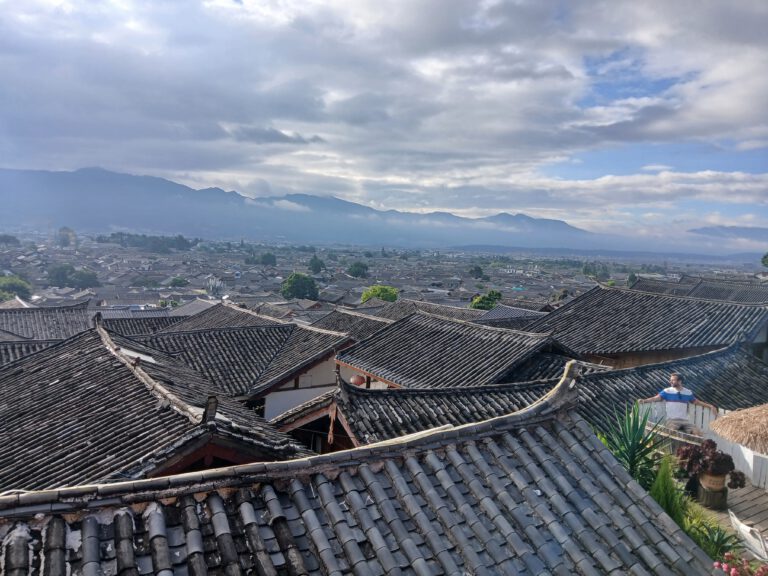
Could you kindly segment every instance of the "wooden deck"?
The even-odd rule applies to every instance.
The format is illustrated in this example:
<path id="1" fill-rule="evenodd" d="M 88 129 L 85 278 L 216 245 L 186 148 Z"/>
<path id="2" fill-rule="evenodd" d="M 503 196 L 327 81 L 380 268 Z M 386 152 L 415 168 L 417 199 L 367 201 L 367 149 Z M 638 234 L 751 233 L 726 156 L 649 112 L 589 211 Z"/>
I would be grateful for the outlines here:
<path id="1" fill-rule="evenodd" d="M 752 486 L 748 483 L 745 488 L 737 489 L 729 489 L 728 500 L 728 508 L 744 523 L 750 523 L 760 530 L 764 536 L 768 536 L 768 493 L 765 489 Z M 731 522 L 727 511 L 717 511 L 707 510 L 716 517 L 722 526 L 731 529 Z"/>

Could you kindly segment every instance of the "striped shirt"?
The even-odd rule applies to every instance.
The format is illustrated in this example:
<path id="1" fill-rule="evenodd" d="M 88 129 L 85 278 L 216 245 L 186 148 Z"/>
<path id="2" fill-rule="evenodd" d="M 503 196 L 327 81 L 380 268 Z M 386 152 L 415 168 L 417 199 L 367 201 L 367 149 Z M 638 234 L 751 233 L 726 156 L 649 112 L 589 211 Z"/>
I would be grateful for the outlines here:
<path id="1" fill-rule="evenodd" d="M 687 404 L 695 402 L 695 398 L 693 393 L 690 389 L 684 388 L 679 390 L 674 387 L 667 387 L 659 393 L 660 397 L 666 402 L 666 414 L 668 419 L 687 419 Z"/>

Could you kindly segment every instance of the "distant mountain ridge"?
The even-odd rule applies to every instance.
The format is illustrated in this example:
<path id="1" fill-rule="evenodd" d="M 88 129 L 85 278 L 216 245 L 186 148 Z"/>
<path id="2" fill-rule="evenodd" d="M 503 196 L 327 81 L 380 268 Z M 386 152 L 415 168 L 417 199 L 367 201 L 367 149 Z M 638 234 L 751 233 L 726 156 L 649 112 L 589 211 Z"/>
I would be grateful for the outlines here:
<path id="1" fill-rule="evenodd" d="M 559 220 L 539 219 L 522 214 L 501 213 L 485 218 L 472 219 L 441 212 L 423 214 L 393 210 L 381 211 L 338 198 L 305 194 L 253 198 L 215 188 L 197 190 L 162 178 L 117 173 L 98 168 L 86 168 L 71 172 L 32 171 L 0 169 L 0 226 L 6 229 L 33 229 L 44 231 L 66 225 L 85 232 L 124 230 L 160 234 L 181 234 L 211 238 L 271 241 L 443 247 L 458 244 L 492 244 L 528 247 L 598 247 L 606 241 L 598 235 L 579 229 Z"/>
<path id="2" fill-rule="evenodd" d="M 754 240 L 768 243 L 768 227 L 725 226 L 710 226 L 697 228 L 689 230 L 689 232 L 712 238 L 734 238 Z"/>

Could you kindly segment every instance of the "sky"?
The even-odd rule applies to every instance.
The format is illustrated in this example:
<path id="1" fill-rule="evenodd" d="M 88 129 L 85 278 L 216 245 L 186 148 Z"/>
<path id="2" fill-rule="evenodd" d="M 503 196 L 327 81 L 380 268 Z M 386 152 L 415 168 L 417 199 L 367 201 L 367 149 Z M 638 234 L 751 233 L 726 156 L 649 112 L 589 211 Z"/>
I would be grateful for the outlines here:
<path id="1" fill-rule="evenodd" d="M 709 226 L 768 227 L 768 3 L 764 0 L 587 1 L 385 0 L 316 1 L 312 0 L 106 1 L 0 0 L 0 167 L 61 171 L 96 166 L 123 172 L 161 176 L 198 188 L 216 186 L 255 197 L 303 193 L 335 196 L 380 209 L 451 212 L 461 216 L 480 217 L 504 211 L 560 219 L 587 230 L 692 244 L 705 239 L 689 230 Z M 736 237 L 719 241 L 730 250 L 765 250 L 764 243 Z"/>

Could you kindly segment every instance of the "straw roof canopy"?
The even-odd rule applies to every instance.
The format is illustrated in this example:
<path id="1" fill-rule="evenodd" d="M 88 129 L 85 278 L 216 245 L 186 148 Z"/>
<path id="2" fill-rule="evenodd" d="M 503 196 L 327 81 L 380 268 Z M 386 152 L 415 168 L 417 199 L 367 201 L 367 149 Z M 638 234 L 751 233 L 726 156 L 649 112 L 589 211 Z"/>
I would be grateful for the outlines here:
<path id="1" fill-rule="evenodd" d="M 749 449 L 762 454 L 768 454 L 768 403 L 757 406 L 732 412 L 720 417 L 710 424 L 710 428 L 719 435 L 728 440 L 742 445 Z"/>

